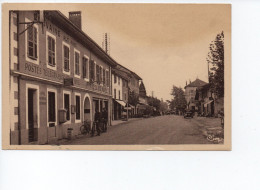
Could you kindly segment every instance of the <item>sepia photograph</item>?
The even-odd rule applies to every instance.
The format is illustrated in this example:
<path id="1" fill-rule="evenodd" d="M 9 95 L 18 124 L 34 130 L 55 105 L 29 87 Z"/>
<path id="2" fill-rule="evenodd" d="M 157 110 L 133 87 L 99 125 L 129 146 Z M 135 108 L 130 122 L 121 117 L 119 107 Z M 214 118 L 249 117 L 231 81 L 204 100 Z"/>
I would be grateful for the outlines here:
<path id="1" fill-rule="evenodd" d="M 2 141 L 3 149 L 48 149 L 91 150 L 231 150 L 231 4 L 225 4 L 96 4 L 38 4 L 2 4 L 2 48 L 2 64 L 2 103 L 3 116 L 2 123 Z"/>

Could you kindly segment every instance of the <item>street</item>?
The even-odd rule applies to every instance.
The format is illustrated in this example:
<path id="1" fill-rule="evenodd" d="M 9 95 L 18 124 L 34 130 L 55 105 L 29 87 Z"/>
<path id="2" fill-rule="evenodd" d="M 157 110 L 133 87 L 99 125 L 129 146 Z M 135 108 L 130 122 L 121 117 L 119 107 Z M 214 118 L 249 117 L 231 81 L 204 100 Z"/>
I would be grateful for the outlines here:
<path id="1" fill-rule="evenodd" d="M 215 118 L 195 117 L 191 119 L 184 119 L 183 116 L 171 115 L 167 115 L 163 116 L 148 118 L 141 118 L 136 120 L 123 123 L 108 128 L 108 132 L 103 133 L 99 136 L 90 137 L 90 135 L 81 135 L 77 138 L 70 141 L 68 140 L 63 140 L 58 143 L 60 145 L 67 145 L 65 144 L 74 145 L 124 145 L 129 144 L 133 145 L 138 144 L 138 145 L 153 144 L 211 144 L 212 142 L 208 141 L 204 135 L 203 137 L 203 130 L 208 127 L 219 127 L 221 123 L 219 118 Z"/>

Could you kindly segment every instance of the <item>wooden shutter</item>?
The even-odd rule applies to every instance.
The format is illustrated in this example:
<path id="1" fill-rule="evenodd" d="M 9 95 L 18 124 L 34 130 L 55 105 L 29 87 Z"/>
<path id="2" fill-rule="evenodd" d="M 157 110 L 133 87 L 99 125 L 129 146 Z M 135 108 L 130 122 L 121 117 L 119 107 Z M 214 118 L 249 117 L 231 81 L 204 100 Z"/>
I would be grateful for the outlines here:
<path id="1" fill-rule="evenodd" d="M 83 74 L 83 78 L 86 78 L 86 58 L 83 57 L 82 66 Z"/>

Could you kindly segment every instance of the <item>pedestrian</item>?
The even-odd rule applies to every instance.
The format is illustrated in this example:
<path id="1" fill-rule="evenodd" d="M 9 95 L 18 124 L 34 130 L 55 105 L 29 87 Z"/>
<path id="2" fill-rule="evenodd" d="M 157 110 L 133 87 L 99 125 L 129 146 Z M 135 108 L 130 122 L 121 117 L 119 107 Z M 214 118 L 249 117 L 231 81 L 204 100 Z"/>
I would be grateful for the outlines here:
<path id="1" fill-rule="evenodd" d="M 107 130 L 108 115 L 108 113 L 106 109 L 107 108 L 103 108 L 102 114 L 103 128 L 103 132 L 106 132 Z"/>
<path id="2" fill-rule="evenodd" d="M 93 137 L 95 133 L 95 129 L 96 127 L 97 135 L 98 136 L 100 136 L 101 129 L 100 128 L 101 117 L 101 113 L 97 110 L 96 109 L 94 120 L 94 125 L 95 125 L 92 131 L 92 135 Z"/>

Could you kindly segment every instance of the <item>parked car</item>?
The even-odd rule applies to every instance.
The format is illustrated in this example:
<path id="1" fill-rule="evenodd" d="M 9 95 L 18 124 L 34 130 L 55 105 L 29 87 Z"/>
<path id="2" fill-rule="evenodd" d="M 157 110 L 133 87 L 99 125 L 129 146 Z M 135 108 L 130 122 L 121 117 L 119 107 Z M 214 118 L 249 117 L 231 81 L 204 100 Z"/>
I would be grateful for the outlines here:
<path id="1" fill-rule="evenodd" d="M 193 118 L 193 112 L 189 111 L 188 111 L 186 113 L 185 111 L 184 118 Z"/>

